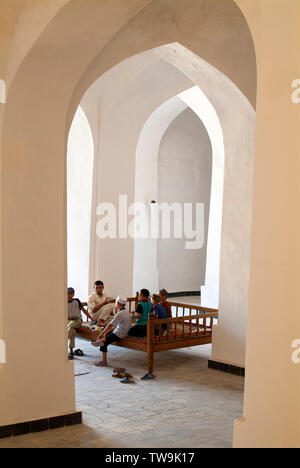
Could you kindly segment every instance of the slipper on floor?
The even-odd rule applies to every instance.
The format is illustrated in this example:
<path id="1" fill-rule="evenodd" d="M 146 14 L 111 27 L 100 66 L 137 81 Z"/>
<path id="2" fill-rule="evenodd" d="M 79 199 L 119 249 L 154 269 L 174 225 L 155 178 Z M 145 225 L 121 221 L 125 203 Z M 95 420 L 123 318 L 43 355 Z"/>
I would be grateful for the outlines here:
<path id="1" fill-rule="evenodd" d="M 121 372 L 116 373 L 112 374 L 112 377 L 117 379 L 121 379 L 125 377 L 125 373 Z"/>
<path id="2" fill-rule="evenodd" d="M 129 377 L 124 377 L 121 381 L 120 379 L 120 383 L 125 384 L 133 384 L 137 383 L 135 381 L 128 378 Z"/>
<path id="3" fill-rule="evenodd" d="M 124 377 L 125 377 L 129 379 L 133 379 L 133 376 L 131 374 L 126 372 L 124 375 Z"/>
<path id="4" fill-rule="evenodd" d="M 113 371 L 114 374 L 121 373 L 125 373 L 126 371 L 126 369 L 124 368 L 114 368 Z"/>
<path id="5" fill-rule="evenodd" d="M 152 380 L 156 378 L 152 373 L 149 373 L 147 374 L 140 379 L 142 380 Z"/>
<path id="6" fill-rule="evenodd" d="M 113 378 L 122 379 L 126 377 L 130 379 L 134 378 L 133 377 L 131 374 L 124 372 L 117 372 L 119 373 L 114 373 L 112 376 Z"/>
<path id="7" fill-rule="evenodd" d="M 83 357 L 84 355 L 83 351 L 79 349 L 77 349 L 76 351 L 75 349 L 74 355 L 77 356 Z"/>
<path id="8" fill-rule="evenodd" d="M 97 367 L 108 367 L 108 364 L 103 362 L 104 361 L 99 361 L 101 362 L 95 363 L 96 368 Z"/>

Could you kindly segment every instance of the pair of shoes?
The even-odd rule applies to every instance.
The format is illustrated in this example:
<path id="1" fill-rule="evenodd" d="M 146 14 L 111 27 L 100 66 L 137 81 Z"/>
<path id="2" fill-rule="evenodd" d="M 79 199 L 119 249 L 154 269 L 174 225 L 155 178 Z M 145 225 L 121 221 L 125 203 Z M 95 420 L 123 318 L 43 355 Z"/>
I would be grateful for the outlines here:
<path id="1" fill-rule="evenodd" d="M 96 368 L 97 367 L 108 367 L 108 364 L 103 362 L 104 361 L 99 361 L 101 362 L 95 363 Z"/>
<path id="2" fill-rule="evenodd" d="M 116 373 L 113 373 L 112 376 L 114 378 L 120 379 L 124 378 L 125 374 L 126 373 L 120 372 Z"/>
<path id="3" fill-rule="evenodd" d="M 91 342 L 91 345 L 98 348 L 99 347 L 105 346 L 103 345 L 105 344 L 102 340 L 99 340 Z"/>
<path id="4" fill-rule="evenodd" d="M 125 368 L 114 368 L 113 371 L 114 374 L 118 373 L 122 373 L 123 371 L 123 373 L 127 371 L 126 370 Z"/>
<path id="5" fill-rule="evenodd" d="M 143 381 L 148 380 L 152 380 L 156 378 L 152 373 L 149 373 L 147 374 L 140 379 Z"/>
<path id="6" fill-rule="evenodd" d="M 113 378 L 122 379 L 126 377 L 127 378 L 132 379 L 133 377 L 132 375 L 126 372 L 117 372 L 119 373 L 114 373 L 112 376 Z"/>
<path id="7" fill-rule="evenodd" d="M 124 378 L 120 380 L 120 383 L 125 384 L 133 384 L 137 383 L 135 381 L 130 379 L 129 377 L 125 376 Z"/>

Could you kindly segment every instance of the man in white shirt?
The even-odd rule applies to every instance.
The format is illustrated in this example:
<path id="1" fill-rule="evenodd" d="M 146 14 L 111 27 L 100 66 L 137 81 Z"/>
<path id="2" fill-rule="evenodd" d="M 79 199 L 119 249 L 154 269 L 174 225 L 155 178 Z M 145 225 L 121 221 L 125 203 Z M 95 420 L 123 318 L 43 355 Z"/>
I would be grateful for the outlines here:
<path id="1" fill-rule="evenodd" d="M 90 315 L 95 322 L 98 322 L 99 325 L 105 325 L 111 322 L 113 318 L 115 311 L 115 301 L 111 298 L 107 297 L 107 296 L 104 292 L 104 285 L 102 281 L 96 281 L 94 287 L 94 292 L 89 296 L 88 301 L 88 310 Z"/>

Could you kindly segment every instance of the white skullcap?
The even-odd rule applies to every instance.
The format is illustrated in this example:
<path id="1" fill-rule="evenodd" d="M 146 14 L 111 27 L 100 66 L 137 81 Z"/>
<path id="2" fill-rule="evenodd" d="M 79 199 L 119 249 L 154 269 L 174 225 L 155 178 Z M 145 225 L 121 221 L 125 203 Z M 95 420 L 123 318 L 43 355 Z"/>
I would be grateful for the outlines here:
<path id="1" fill-rule="evenodd" d="M 119 295 L 116 301 L 116 302 L 121 304 L 122 305 L 126 305 L 127 303 L 127 299 L 124 298 L 120 296 Z"/>

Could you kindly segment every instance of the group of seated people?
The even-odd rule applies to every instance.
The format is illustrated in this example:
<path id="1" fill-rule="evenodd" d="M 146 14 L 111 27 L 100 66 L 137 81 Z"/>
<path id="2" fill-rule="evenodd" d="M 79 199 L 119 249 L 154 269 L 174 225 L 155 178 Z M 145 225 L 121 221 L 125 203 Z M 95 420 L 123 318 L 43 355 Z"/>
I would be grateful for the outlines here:
<path id="1" fill-rule="evenodd" d="M 136 337 L 143 337 L 147 336 L 147 323 L 150 314 L 153 314 L 154 318 L 162 320 L 172 317 L 171 305 L 167 302 L 168 292 L 164 289 L 160 290 L 159 294 L 154 294 L 150 297 L 150 292 L 146 289 L 142 289 L 139 293 L 137 310 L 130 314 L 126 307 L 127 303 L 127 299 L 120 296 L 115 300 L 104 293 L 104 283 L 101 281 L 96 281 L 94 285 L 94 292 L 89 296 L 88 303 L 88 311 L 86 314 L 91 321 L 97 323 L 98 327 L 103 329 L 99 335 L 97 341 L 92 342 L 92 346 L 99 347 L 102 354 L 102 360 L 95 365 L 99 367 L 107 366 L 107 347 L 111 344 L 121 340 L 127 336 Z M 69 359 L 73 359 L 75 354 L 80 353 L 78 349 L 74 354 L 76 329 L 80 327 L 82 323 L 82 319 L 81 312 L 83 308 L 79 299 L 74 299 L 75 293 L 74 288 L 68 288 L 68 337 L 70 341 L 70 348 Z M 162 324 L 162 333 L 167 334 L 167 324 Z M 133 319 L 137 319 L 135 325 L 133 325 Z"/>

